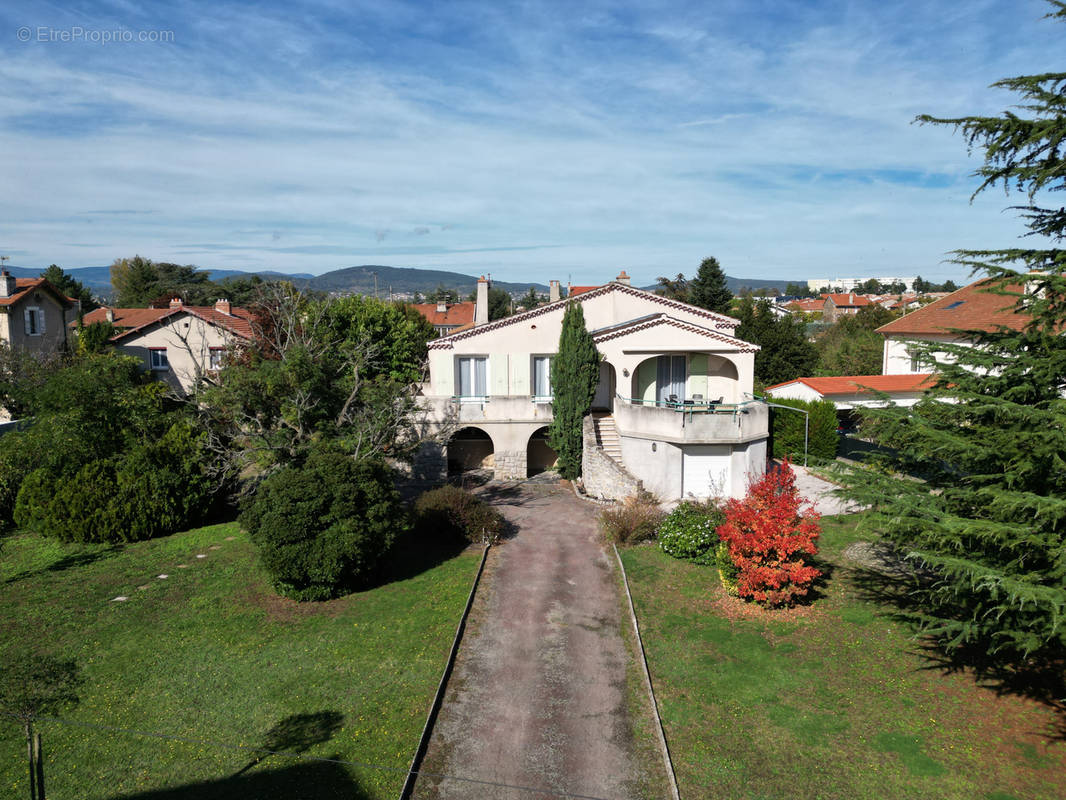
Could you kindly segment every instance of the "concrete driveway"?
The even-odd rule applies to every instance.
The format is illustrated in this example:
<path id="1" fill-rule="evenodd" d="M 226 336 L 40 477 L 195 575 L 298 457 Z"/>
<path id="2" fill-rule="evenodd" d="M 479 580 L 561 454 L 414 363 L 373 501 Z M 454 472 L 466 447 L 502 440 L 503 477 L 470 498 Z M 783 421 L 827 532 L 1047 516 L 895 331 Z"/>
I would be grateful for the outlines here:
<path id="1" fill-rule="evenodd" d="M 614 561 L 598 540 L 595 507 L 576 498 L 568 488 L 557 486 L 489 487 L 483 491 L 517 529 L 516 535 L 492 550 L 422 771 L 540 790 L 529 791 L 422 775 L 415 786 L 415 798 L 492 798 L 496 800 L 536 800 L 565 794 L 620 800 L 636 797 L 637 763 L 630 740 L 633 723 L 627 710 L 626 684 L 631 655 L 621 635 L 622 609 Z"/>

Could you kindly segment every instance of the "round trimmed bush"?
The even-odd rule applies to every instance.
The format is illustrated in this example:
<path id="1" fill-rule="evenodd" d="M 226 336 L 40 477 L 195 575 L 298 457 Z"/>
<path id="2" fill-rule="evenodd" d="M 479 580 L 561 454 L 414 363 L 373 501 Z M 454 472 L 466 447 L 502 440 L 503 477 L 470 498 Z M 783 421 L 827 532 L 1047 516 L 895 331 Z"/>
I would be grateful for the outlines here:
<path id="1" fill-rule="evenodd" d="M 240 524 L 248 531 L 277 592 L 298 600 L 324 600 L 337 597 L 365 584 L 396 536 L 407 528 L 407 520 L 389 468 L 377 460 L 358 462 L 341 452 L 314 453 L 303 466 L 287 466 L 264 480 L 240 516 Z"/>
<path id="2" fill-rule="evenodd" d="M 504 530 L 504 519 L 499 513 L 480 498 L 456 486 L 447 485 L 428 491 L 419 496 L 415 504 L 415 526 L 421 535 L 443 535 L 476 543 L 496 543 Z"/>
<path id="3" fill-rule="evenodd" d="M 719 540 L 717 533 L 717 527 L 724 522 L 724 514 L 712 503 L 706 504 L 684 501 L 670 513 L 659 527 L 658 538 L 661 549 L 676 558 L 688 560 L 698 564 L 717 564 L 716 550 Z"/>

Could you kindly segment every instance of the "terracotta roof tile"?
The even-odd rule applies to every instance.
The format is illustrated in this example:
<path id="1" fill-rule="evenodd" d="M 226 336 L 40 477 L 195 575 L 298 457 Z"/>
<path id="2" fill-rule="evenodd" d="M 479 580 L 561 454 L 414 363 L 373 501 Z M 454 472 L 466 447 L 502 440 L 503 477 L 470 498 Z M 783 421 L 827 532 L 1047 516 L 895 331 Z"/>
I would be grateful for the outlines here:
<path id="1" fill-rule="evenodd" d="M 953 329 L 990 331 L 1002 326 L 1021 331 L 1030 320 L 1027 316 L 1013 312 L 1014 298 L 987 291 L 988 279 L 983 279 L 960 289 L 877 329 L 881 334 L 945 334 Z M 1014 286 L 1009 289 L 1018 292 L 1021 287 Z"/>
<path id="2" fill-rule="evenodd" d="M 869 296 L 865 295 L 850 293 L 835 293 L 825 296 L 829 299 L 838 307 L 858 307 L 870 305 L 873 301 Z"/>
<path id="3" fill-rule="evenodd" d="M 233 307 L 228 315 L 218 311 L 215 307 L 181 306 L 170 308 L 113 308 L 114 326 L 122 330 L 110 338 L 117 341 L 171 316 L 183 313 L 188 313 L 216 326 L 224 328 L 246 340 L 252 340 L 254 336 L 251 311 L 240 307 Z M 106 321 L 107 308 L 98 308 L 84 316 L 83 321 L 85 325 Z M 77 326 L 75 321 L 71 326 Z"/>
<path id="4" fill-rule="evenodd" d="M 570 286 L 568 290 L 569 292 L 568 296 L 573 297 L 577 295 L 592 291 L 599 288 L 599 286 Z"/>
<path id="5" fill-rule="evenodd" d="M 768 387 L 767 392 L 797 382 L 805 385 L 824 396 L 847 395 L 872 391 L 892 393 L 897 392 L 918 392 L 930 388 L 932 384 L 933 374 L 929 373 L 913 374 L 821 377 L 803 377 Z"/>
<path id="6" fill-rule="evenodd" d="M 421 314 L 434 326 L 465 326 L 473 323 L 476 303 L 468 301 L 456 303 L 446 304 L 446 309 L 443 313 L 438 310 L 438 304 L 432 303 L 413 304 L 410 306 Z"/>
<path id="7" fill-rule="evenodd" d="M 75 301 L 67 297 L 56 289 L 44 278 L 16 278 L 15 283 L 16 289 L 14 294 L 9 297 L 0 297 L 0 306 L 4 306 L 11 305 L 19 301 L 30 291 L 34 289 L 45 289 L 55 297 L 64 301 L 72 305 Z"/>

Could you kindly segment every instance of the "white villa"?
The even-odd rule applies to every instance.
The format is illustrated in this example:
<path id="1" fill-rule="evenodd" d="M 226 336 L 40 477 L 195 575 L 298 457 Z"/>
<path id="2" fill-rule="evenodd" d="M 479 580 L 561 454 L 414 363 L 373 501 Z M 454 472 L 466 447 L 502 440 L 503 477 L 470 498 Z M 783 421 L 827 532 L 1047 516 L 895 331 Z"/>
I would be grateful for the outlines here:
<path id="1" fill-rule="evenodd" d="M 421 390 L 423 406 L 438 423 L 448 420 L 455 432 L 442 450 L 424 451 L 419 466 L 424 473 L 492 466 L 499 479 L 523 479 L 552 465 L 556 458 L 546 441 L 546 427 L 552 420 L 550 377 L 551 359 L 557 349 L 566 303 L 579 303 L 602 358 L 600 380 L 591 416 L 586 418 L 583 477 L 587 492 L 602 497 L 624 497 L 641 484 L 664 500 L 686 497 L 744 496 L 750 477 L 763 474 L 767 455 L 768 407 L 752 397 L 754 356 L 758 347 L 733 337 L 738 320 L 633 288 L 624 272 L 614 281 L 560 301 L 557 282 L 552 282 L 551 300 L 547 305 L 448 335 L 429 343 L 429 378 Z"/>

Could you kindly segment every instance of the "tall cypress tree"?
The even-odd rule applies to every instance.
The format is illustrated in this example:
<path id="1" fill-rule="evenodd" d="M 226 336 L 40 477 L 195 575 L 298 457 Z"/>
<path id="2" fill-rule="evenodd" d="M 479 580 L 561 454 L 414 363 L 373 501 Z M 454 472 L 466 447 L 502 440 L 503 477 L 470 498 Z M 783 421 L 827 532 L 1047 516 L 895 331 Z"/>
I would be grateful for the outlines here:
<path id="1" fill-rule="evenodd" d="M 584 417 L 589 413 L 598 382 L 600 357 L 591 335 L 586 328 L 581 303 L 570 302 L 564 314 L 558 350 L 551 367 L 553 420 L 549 430 L 549 442 L 557 452 L 560 475 L 568 479 L 580 477 L 582 461 L 582 426 Z"/>
<path id="2" fill-rule="evenodd" d="M 726 315 L 730 313 L 733 294 L 728 288 L 725 274 L 716 258 L 708 257 L 702 261 L 696 276 L 690 284 L 689 302 L 702 308 L 718 313 Z"/>
<path id="3" fill-rule="evenodd" d="M 1066 235 L 1066 211 L 1038 206 L 1037 193 L 1066 189 L 1066 72 L 1009 78 L 993 85 L 1020 93 L 1022 114 L 1006 111 L 1002 116 L 947 119 L 923 116 L 918 121 L 952 126 L 966 137 L 969 146 L 985 153 L 977 193 L 998 184 L 1027 198 L 1019 208 L 1029 234 L 1049 246 L 988 251 L 956 250 L 955 261 L 984 276 L 982 289 L 1002 295 L 1004 308 L 1013 306 L 1030 320 L 1024 330 L 967 331 L 976 346 L 925 345 L 923 355 L 938 362 L 939 383 L 912 410 L 890 409 L 867 412 L 866 430 L 897 453 L 881 459 L 880 469 L 851 470 L 844 476 L 851 496 L 872 506 L 866 521 L 923 567 L 907 590 L 913 617 L 948 650 L 996 657 L 985 665 L 1054 663 L 1066 648 L 1066 378 L 1066 252 L 1060 246 Z M 1066 3 L 1053 0 L 1051 17 L 1066 21 Z M 898 479 L 901 472 L 920 477 L 920 481 Z"/>

